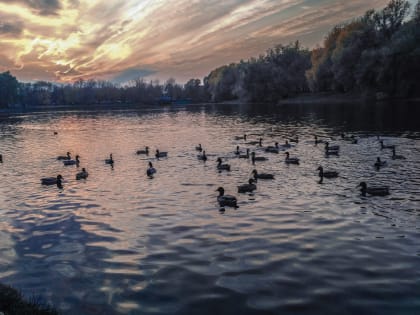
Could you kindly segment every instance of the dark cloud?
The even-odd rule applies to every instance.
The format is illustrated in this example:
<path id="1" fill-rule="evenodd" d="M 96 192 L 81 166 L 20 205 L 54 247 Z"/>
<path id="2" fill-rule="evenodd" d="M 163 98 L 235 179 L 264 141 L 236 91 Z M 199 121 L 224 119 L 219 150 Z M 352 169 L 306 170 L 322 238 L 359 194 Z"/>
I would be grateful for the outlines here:
<path id="1" fill-rule="evenodd" d="M 147 69 L 142 69 L 132 68 L 124 71 L 119 74 L 113 78 L 112 79 L 113 82 L 120 84 L 126 83 L 133 80 L 144 77 L 149 76 L 156 73 L 156 71 Z"/>
<path id="2" fill-rule="evenodd" d="M 62 7 L 60 0 L 3 0 L 3 2 L 14 3 L 19 3 L 24 5 L 34 10 L 37 14 L 42 15 L 54 15 L 58 14 L 58 12 Z M 72 1 L 73 4 L 76 1 Z"/>
<path id="3" fill-rule="evenodd" d="M 0 22 L 0 36 L 11 36 L 15 37 L 21 34 L 23 30 L 23 23 L 19 22 Z"/>

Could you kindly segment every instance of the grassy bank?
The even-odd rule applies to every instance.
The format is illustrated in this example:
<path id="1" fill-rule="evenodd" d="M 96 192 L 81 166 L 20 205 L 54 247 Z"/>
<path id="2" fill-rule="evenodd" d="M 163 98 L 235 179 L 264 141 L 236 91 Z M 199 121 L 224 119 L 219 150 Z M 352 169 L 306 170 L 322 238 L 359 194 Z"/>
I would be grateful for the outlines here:
<path id="1" fill-rule="evenodd" d="M 0 284 L 0 314 L 9 315 L 57 315 L 60 314 L 49 306 L 36 301 L 26 301 L 21 293 L 7 285 Z"/>

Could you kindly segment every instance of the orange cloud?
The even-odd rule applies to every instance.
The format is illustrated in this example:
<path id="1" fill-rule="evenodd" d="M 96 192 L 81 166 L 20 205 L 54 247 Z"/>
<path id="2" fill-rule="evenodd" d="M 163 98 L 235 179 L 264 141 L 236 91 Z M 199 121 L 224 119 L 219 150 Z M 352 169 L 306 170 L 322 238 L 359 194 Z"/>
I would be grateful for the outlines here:
<path id="1" fill-rule="evenodd" d="M 0 2 L 0 47 L 3 58 L 0 68 L 9 70 L 21 80 L 49 80 L 67 82 L 82 78 L 111 79 L 131 69 L 140 69 L 138 73 L 163 79 L 172 76 L 183 82 L 192 77 L 201 77 L 220 65 L 256 56 L 276 44 L 289 42 L 295 39 L 301 39 L 304 45 L 311 46 L 321 41 L 327 30 L 339 22 L 358 16 L 368 9 L 385 7 L 387 0 L 356 1 L 272 0 L 174 0 L 168 1 L 144 0 L 110 1 L 88 0 L 9 0 Z"/>

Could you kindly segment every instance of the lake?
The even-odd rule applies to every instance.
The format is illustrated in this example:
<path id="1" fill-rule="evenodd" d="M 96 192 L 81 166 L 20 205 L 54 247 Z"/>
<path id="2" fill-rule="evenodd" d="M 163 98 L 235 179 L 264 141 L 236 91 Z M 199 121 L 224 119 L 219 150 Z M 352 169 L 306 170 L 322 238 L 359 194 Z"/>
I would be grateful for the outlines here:
<path id="1" fill-rule="evenodd" d="M 419 104 L 307 105 L 274 106 L 264 105 L 210 105 L 178 107 L 100 110 L 65 110 L 54 112 L 39 111 L 0 117 L 0 153 L 4 156 L 0 168 L 0 281 L 21 290 L 24 295 L 52 304 L 63 314 L 379 314 L 415 314 L 420 312 L 420 108 Z M 270 154 L 257 146 L 245 143 L 263 138 L 263 147 L 295 137 L 300 141 L 287 151 L 300 159 L 300 165 L 286 165 L 284 153 Z M 258 180 L 255 193 L 237 194 L 237 186 L 247 182 L 253 168 L 276 175 L 273 181 Z M 390 195 L 383 197 L 362 197 L 357 186 L 361 182 L 390 186 Z M 239 209 L 230 208 L 221 211 L 216 199 L 219 186 L 238 198 Z M 268 159 L 253 166 L 250 160 L 237 158 L 234 152 L 237 144 L 243 152 L 247 148 Z M 340 147 L 340 155 L 325 157 L 322 144 L 314 145 L 314 134 Z M 66 166 L 55 158 L 68 152 L 80 155 L 80 166 Z M 63 188 L 41 185 L 40 178 L 59 174 L 64 177 Z M 394 144 L 405 160 L 391 160 L 391 150 L 381 149 L 377 136 L 387 144 Z M 317 167 L 339 171 L 339 177 L 319 182 Z M 201 143 L 209 157 L 208 162 L 198 161 L 195 146 Z M 231 165 L 231 172 L 217 172 L 216 157 Z M 158 171 L 152 180 L 145 175 L 149 159 Z M 89 173 L 88 179 L 77 181 L 74 176 L 84 166 Z M 343 140 L 340 136 L 342 132 L 358 137 L 357 145 Z M 378 170 L 373 167 L 377 157 L 387 161 L 387 166 Z M 156 160 L 153 153 L 157 149 L 168 152 L 168 157 Z M 150 158 L 135 153 L 146 146 L 151 148 Z M 104 162 L 111 152 L 115 162 L 113 168 Z M 247 133 L 247 141 L 235 139 Z"/>

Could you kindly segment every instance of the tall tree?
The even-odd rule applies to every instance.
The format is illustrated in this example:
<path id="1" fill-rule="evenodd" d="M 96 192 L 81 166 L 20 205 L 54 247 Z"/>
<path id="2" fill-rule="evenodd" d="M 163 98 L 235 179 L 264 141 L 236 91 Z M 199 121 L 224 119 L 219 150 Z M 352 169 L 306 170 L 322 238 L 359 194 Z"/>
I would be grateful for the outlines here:
<path id="1" fill-rule="evenodd" d="M 18 99 L 18 92 L 19 84 L 17 80 L 14 76 L 11 75 L 9 71 L 1 73 L 0 74 L 0 107 L 7 107 L 16 103 Z"/>

